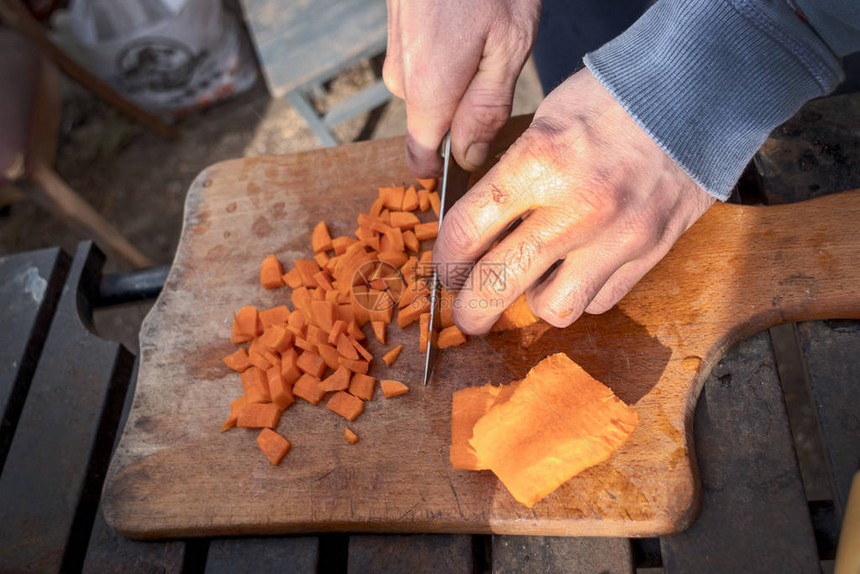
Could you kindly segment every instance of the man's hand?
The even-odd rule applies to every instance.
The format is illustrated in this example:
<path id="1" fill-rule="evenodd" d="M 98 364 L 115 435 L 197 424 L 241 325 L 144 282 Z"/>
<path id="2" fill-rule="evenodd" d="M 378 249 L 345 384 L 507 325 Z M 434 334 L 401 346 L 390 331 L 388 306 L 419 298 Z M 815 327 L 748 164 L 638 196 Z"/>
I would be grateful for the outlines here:
<path id="1" fill-rule="evenodd" d="M 420 177 L 436 175 L 441 167 L 437 150 L 446 131 L 451 130 L 454 156 L 460 166 L 472 171 L 486 160 L 490 142 L 509 117 L 516 80 L 529 54 L 535 38 L 540 16 L 541 0 L 436 0 L 430 1 L 388 0 L 388 46 L 383 75 L 387 88 L 395 95 L 405 100 L 407 109 L 407 160 L 410 170 Z"/>
<path id="2" fill-rule="evenodd" d="M 601 313 L 611 308 L 667 253 L 678 237 L 708 209 L 714 199 L 694 182 L 627 114 L 586 68 L 555 89 L 538 108 L 533 123 L 490 172 L 469 191 L 446 215 L 434 248 L 434 262 L 438 262 L 442 280 L 446 284 L 445 263 L 478 261 L 468 284 L 473 288 L 460 291 L 453 313 L 455 322 L 465 333 L 478 334 L 488 331 L 503 311 L 524 292 L 534 313 L 556 327 L 567 327 L 584 312 Z M 505 265 L 506 285 L 481 280 L 482 263 Z M 493 247 L 500 233 L 520 217 L 524 221 Z M 544 274 L 559 260 L 560 264 L 544 279 Z"/>

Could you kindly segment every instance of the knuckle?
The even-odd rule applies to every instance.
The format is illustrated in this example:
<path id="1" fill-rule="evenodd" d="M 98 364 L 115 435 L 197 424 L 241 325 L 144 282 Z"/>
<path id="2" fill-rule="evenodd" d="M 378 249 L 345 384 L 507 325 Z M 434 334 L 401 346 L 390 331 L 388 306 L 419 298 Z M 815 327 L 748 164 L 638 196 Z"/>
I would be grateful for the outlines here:
<path id="1" fill-rule="evenodd" d="M 404 95 L 400 81 L 400 74 L 398 73 L 397 66 L 390 57 L 387 57 L 383 65 L 383 69 L 382 73 L 383 81 L 387 89 L 395 96 L 402 99 Z"/>
<path id="2" fill-rule="evenodd" d="M 490 95 L 488 94 L 476 94 L 472 97 L 470 114 L 469 119 L 477 129 L 474 131 L 487 134 L 493 134 L 501 128 L 509 117 L 512 109 L 511 99 L 505 94 L 501 95 L 497 94 Z"/>

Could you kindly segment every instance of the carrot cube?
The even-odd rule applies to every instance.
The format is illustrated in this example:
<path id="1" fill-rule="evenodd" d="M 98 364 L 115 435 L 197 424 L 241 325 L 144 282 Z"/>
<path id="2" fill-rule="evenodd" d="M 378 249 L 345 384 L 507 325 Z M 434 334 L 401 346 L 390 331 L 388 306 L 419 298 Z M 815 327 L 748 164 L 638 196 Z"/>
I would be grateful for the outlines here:
<path id="1" fill-rule="evenodd" d="M 331 250 L 333 249 L 331 236 L 325 221 L 320 221 L 315 227 L 312 233 L 311 240 L 312 247 L 314 252 L 317 253 Z"/>
<path id="2" fill-rule="evenodd" d="M 294 396 L 301 398 L 305 400 L 313 405 L 317 405 L 326 393 L 319 388 L 320 379 L 308 374 L 304 374 L 294 383 L 292 390 Z"/>
<path id="3" fill-rule="evenodd" d="M 242 410 L 237 419 L 237 427 L 242 428 L 276 428 L 282 410 L 276 405 L 272 403 L 248 403 Z"/>
<path id="4" fill-rule="evenodd" d="M 247 400 L 245 396 L 241 396 L 230 403 L 231 412 L 228 418 L 221 427 L 221 432 L 228 430 L 236 425 L 240 413 L 247 403 Z"/>
<path id="5" fill-rule="evenodd" d="M 324 392 L 339 391 L 346 391 L 349 387 L 352 374 L 347 368 L 341 365 L 337 369 L 334 373 L 319 383 L 320 390 Z"/>
<path id="6" fill-rule="evenodd" d="M 382 356 L 382 360 L 387 366 L 391 366 L 399 356 L 403 348 L 402 344 L 393 348 L 388 351 Z"/>
<path id="7" fill-rule="evenodd" d="M 278 367 L 274 367 L 266 372 L 268 384 L 272 401 L 275 405 L 276 404 L 282 411 L 295 402 L 291 389 L 291 385 L 287 383 Z"/>
<path id="8" fill-rule="evenodd" d="M 223 359 L 224 363 L 231 369 L 237 372 L 242 372 L 249 368 L 252 365 L 247 352 L 243 347 Z"/>
<path id="9" fill-rule="evenodd" d="M 387 399 L 402 395 L 408 393 L 409 389 L 406 385 L 401 382 L 393 380 L 381 380 L 380 383 L 384 396 Z"/>
<path id="10" fill-rule="evenodd" d="M 275 289 L 283 286 L 284 282 L 282 278 L 284 271 L 282 265 L 275 255 L 271 254 L 262 259 L 260 271 L 260 281 L 262 286 L 267 289 Z"/>
<path id="11" fill-rule="evenodd" d="M 360 399 L 346 392 L 339 391 L 329 400 L 326 406 L 332 411 L 344 417 L 349 421 L 353 421 L 363 412 L 364 406 L 364 402 Z"/>
<path id="12" fill-rule="evenodd" d="M 376 379 L 365 374 L 355 373 L 352 377 L 349 387 L 349 393 L 363 400 L 367 401 L 372 400 L 374 389 L 375 389 Z"/>
<path id="13" fill-rule="evenodd" d="M 257 367 L 251 367 L 240 375 L 241 380 L 245 396 L 248 403 L 267 403 L 271 401 L 271 397 L 265 372 Z"/>
<path id="14" fill-rule="evenodd" d="M 291 447 L 290 443 L 282 436 L 268 428 L 264 428 L 259 434 L 256 440 L 259 447 L 266 457 L 273 465 L 277 466 Z"/>

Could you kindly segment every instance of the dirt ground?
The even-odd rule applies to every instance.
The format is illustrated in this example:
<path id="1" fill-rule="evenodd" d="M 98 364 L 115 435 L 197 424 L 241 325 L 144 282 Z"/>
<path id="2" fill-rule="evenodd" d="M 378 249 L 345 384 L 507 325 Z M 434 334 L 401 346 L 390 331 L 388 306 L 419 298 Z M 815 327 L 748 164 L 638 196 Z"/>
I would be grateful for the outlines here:
<path id="1" fill-rule="evenodd" d="M 179 239 L 186 191 L 197 174 L 211 164 L 233 158 L 297 152 L 321 146 L 294 108 L 282 99 L 271 99 L 260 76 L 252 90 L 181 121 L 181 140 L 168 142 L 144 129 L 76 86 L 66 85 L 56 168 L 61 177 L 145 254 L 159 264 L 170 264 Z M 0 256 L 58 245 L 71 254 L 79 241 L 87 239 L 86 233 L 74 229 L 33 203 L 21 202 L 0 211 Z M 335 128 L 337 137 L 344 142 L 405 134 L 405 105 L 395 98 L 381 109 L 361 115 Z M 119 340 L 136 352 L 138 327 L 151 304 L 138 304 L 97 312 L 96 325 L 101 336 Z M 348 96 L 374 80 L 379 66 L 367 61 L 338 76 L 332 83 L 324 107 Z M 514 114 L 533 113 L 543 96 L 533 65 L 529 62 L 517 86 Z M 108 256 L 105 273 L 128 269 L 124 263 Z"/>

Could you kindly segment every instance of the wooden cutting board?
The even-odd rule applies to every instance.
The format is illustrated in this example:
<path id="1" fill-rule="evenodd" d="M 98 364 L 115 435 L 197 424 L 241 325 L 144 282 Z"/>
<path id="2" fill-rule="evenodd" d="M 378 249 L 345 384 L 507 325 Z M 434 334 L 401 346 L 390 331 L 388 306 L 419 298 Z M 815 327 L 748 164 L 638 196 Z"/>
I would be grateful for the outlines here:
<path id="1" fill-rule="evenodd" d="M 354 232 L 356 213 L 369 207 L 378 186 L 411 180 L 403 160 L 402 137 L 290 155 L 234 160 L 213 165 L 198 176 L 188 194 L 181 242 L 166 287 L 142 326 L 140 371 L 132 409 L 106 480 L 103 502 L 106 519 L 120 533 L 136 538 L 335 531 L 498 533 L 540 535 L 653 536 L 680 531 L 695 518 L 699 489 L 692 437 L 694 405 L 706 375 L 731 344 L 771 325 L 792 320 L 860 317 L 860 235 L 860 189 L 800 204 L 769 207 L 715 206 L 679 240 L 672 252 L 615 308 L 600 316 L 585 316 L 565 331 L 539 324 L 526 329 L 471 339 L 465 346 L 444 350 L 433 383 L 422 388 L 423 356 L 417 350 L 417 325 L 389 328 L 391 344 L 408 344 L 394 367 L 374 364 L 372 375 L 406 381 L 411 393 L 388 402 L 378 394 L 351 428 L 362 438 L 356 446 L 343 440 L 343 419 L 324 408 L 300 402 L 285 412 L 278 429 L 294 446 L 279 467 L 270 465 L 255 446 L 256 431 L 240 429 L 218 432 L 231 400 L 242 393 L 238 377 L 220 359 L 235 349 L 228 341 L 232 312 L 247 303 L 264 307 L 288 302 L 289 290 L 264 291 L 257 280 L 261 257 L 275 252 L 286 264 L 309 255 L 309 234 L 315 222 L 326 219 L 334 236 Z M 530 510 L 515 502 L 491 472 L 452 471 L 448 458 L 451 393 L 469 385 L 517 380 L 543 357 L 562 350 L 639 412 L 640 424 L 626 445 L 607 461 L 580 474 Z M 374 341 L 370 347 L 376 356 L 382 347 Z"/>

